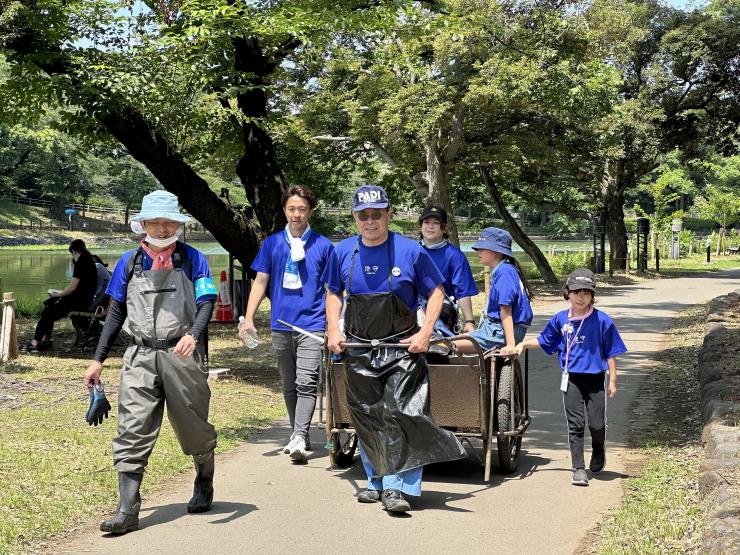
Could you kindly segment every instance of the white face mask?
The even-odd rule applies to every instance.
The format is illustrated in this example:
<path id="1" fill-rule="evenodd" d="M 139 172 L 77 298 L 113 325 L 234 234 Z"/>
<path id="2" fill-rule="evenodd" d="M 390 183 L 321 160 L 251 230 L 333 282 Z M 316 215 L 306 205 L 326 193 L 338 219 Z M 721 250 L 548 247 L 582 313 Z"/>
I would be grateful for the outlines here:
<path id="1" fill-rule="evenodd" d="M 183 234 L 184 230 L 182 226 L 177 228 L 177 230 L 173 236 L 164 239 L 160 239 L 153 237 L 147 233 L 144 239 L 148 244 L 161 248 L 165 248 L 171 245 L 177 241 Z M 144 232 L 143 226 L 141 228 Z M 134 222 L 138 224 L 140 222 Z M 132 227 L 133 230 L 133 224 Z"/>
<path id="2" fill-rule="evenodd" d="M 149 244 L 160 248 L 164 248 L 168 247 L 174 243 L 179 239 L 177 234 L 167 238 L 163 239 L 154 238 L 147 234 L 144 240 Z"/>

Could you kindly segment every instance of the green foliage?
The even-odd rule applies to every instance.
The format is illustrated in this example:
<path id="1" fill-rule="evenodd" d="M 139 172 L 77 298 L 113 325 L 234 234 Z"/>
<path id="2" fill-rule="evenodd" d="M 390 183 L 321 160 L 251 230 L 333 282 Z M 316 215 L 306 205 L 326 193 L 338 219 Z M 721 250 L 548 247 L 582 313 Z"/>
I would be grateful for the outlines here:
<path id="1" fill-rule="evenodd" d="M 34 299 L 28 299 L 21 297 L 16 300 L 15 307 L 16 314 L 20 317 L 29 318 L 38 318 L 43 310 L 43 300 L 38 298 Z"/>
<path id="2" fill-rule="evenodd" d="M 693 231 L 707 231 L 712 230 L 716 226 L 715 222 L 709 219 L 685 217 L 683 221 L 683 225 L 685 229 Z"/>
<path id="3" fill-rule="evenodd" d="M 557 213 L 555 213 L 549 216 L 544 228 L 547 234 L 551 236 L 562 236 L 575 233 L 582 233 L 588 230 L 589 223 L 584 220 L 575 220 L 565 215 Z"/>
<path id="4" fill-rule="evenodd" d="M 696 206 L 704 218 L 712 220 L 724 228 L 726 228 L 740 219 L 740 195 L 736 192 L 725 192 L 716 186 L 709 186 L 706 190 L 705 196 L 698 198 L 696 202 Z"/>
<path id="5" fill-rule="evenodd" d="M 550 265 L 554 273 L 559 277 L 565 277 L 577 268 L 585 266 L 584 259 L 584 255 L 581 253 L 561 253 L 549 258 Z"/>

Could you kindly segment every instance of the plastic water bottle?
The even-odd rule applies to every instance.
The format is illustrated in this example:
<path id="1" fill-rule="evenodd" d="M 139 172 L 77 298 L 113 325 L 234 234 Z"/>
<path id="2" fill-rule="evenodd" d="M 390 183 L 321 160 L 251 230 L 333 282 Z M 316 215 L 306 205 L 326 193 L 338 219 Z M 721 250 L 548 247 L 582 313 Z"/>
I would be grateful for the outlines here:
<path id="1" fill-rule="evenodd" d="M 243 343 L 246 348 L 253 349 L 257 347 L 260 342 L 255 332 L 251 330 L 243 330 L 245 331 L 239 332 L 239 336 Z M 239 326 L 245 320 L 244 316 L 239 316 Z"/>

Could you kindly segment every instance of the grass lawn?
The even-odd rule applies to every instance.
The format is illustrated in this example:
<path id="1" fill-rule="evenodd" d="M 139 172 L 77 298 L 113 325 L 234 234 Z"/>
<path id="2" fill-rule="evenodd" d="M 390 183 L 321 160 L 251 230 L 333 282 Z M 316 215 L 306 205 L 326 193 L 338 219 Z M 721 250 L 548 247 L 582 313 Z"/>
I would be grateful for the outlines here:
<path id="1" fill-rule="evenodd" d="M 0 367 L 0 484 L 0 553 L 21 553 L 32 551 L 41 541 L 82 525 L 93 526 L 114 510 L 117 502 L 117 475 L 112 465 L 111 442 L 116 432 L 116 408 L 122 348 L 116 348 L 106 362 L 102 379 L 114 411 L 100 427 L 89 427 L 84 420 L 88 395 L 82 384 L 82 376 L 91 354 L 59 352 L 74 339 L 71 325 L 65 319 L 55 326 L 55 351 L 22 355 L 12 363 Z M 260 313 L 263 345 L 253 351 L 247 351 L 236 342 L 235 326 L 214 324 L 210 328 L 211 366 L 232 368 L 232 378 L 211 382 L 212 395 L 210 417 L 218 432 L 218 453 L 228 451 L 248 438 L 253 431 L 284 415 L 284 407 L 267 331 L 265 312 Z M 144 494 L 157 489 L 172 476 L 193 469 L 192 459 L 183 455 L 166 418 L 141 489 Z M 23 340 L 30 338 L 35 321 L 20 320 L 18 331 Z"/>
<path id="2" fill-rule="evenodd" d="M 740 255 L 723 255 L 717 256 L 712 252 L 709 263 L 706 262 L 706 253 L 695 254 L 677 260 L 663 259 L 660 260 L 660 274 L 667 276 L 674 277 L 683 275 L 694 272 L 713 271 L 718 271 L 727 270 L 740 267 Z M 648 262 L 649 271 L 655 271 L 654 259 Z"/>
<path id="3" fill-rule="evenodd" d="M 700 552 L 700 537 L 704 523 L 697 485 L 698 468 L 704 454 L 700 443 L 701 421 L 699 410 L 699 388 L 695 375 L 695 367 L 703 339 L 706 306 L 695 306 L 681 313 L 667 334 L 669 338 L 661 353 L 654 372 L 648 377 L 641 396 L 655 399 L 655 404 L 644 428 L 638 431 L 634 439 L 637 462 L 629 471 L 636 477 L 625 480 L 623 503 L 609 515 L 596 533 L 597 539 L 588 551 L 605 555 L 620 554 L 683 554 Z"/>

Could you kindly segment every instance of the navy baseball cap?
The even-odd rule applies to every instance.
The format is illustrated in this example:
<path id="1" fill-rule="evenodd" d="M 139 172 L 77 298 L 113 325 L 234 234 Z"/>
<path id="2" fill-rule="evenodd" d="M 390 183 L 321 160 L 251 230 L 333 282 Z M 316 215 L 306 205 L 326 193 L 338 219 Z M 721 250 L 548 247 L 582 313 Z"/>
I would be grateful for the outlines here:
<path id="1" fill-rule="evenodd" d="M 486 249 L 511 257 L 514 257 L 511 249 L 512 237 L 506 230 L 494 227 L 488 227 L 481 231 L 479 238 L 472 246 L 473 250 Z"/>
<path id="2" fill-rule="evenodd" d="M 355 190 L 353 198 L 353 206 L 352 211 L 356 212 L 368 209 L 379 209 L 388 208 L 390 203 L 386 192 L 382 187 L 373 185 L 363 185 Z"/>
<path id="3" fill-rule="evenodd" d="M 565 287 L 571 291 L 582 289 L 586 289 L 595 293 L 596 289 L 596 278 L 593 272 L 586 268 L 577 268 L 567 278 Z"/>
<path id="4" fill-rule="evenodd" d="M 448 218 L 446 210 L 440 206 L 436 205 L 431 205 L 424 208 L 418 220 L 420 225 L 426 219 L 432 217 L 436 218 L 439 222 L 443 225 L 448 223 Z"/>

